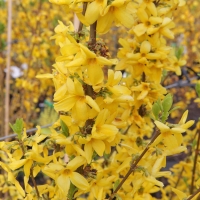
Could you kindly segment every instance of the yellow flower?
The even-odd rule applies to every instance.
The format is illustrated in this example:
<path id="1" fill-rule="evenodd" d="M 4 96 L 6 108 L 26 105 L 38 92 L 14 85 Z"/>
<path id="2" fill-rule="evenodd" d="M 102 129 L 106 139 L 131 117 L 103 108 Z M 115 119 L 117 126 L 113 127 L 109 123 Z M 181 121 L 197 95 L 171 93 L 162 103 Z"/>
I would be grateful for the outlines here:
<path id="1" fill-rule="evenodd" d="M 89 3 L 88 3 L 86 11 L 85 16 L 84 15 L 86 22 L 90 25 L 94 23 L 94 22 L 98 20 L 98 18 L 102 15 L 103 11 L 105 8 L 107 4 L 107 0 L 97 0 L 93 1 Z M 77 15 L 79 18 L 80 14 L 80 13 L 78 13 Z"/>
<path id="2" fill-rule="evenodd" d="M 142 92 L 138 95 L 137 100 L 141 100 L 145 98 L 148 94 L 148 92 L 149 92 L 151 88 L 150 87 L 150 83 L 142 82 L 141 83 L 141 84 L 137 86 L 133 86 L 131 89 L 133 90 L 131 91 L 140 91 Z"/>
<path id="3" fill-rule="evenodd" d="M 185 193 L 175 188 L 171 188 L 171 189 L 177 196 L 179 200 L 182 200 L 186 198 L 187 196 Z"/>
<path id="4" fill-rule="evenodd" d="M 151 49 L 151 45 L 150 42 L 146 41 L 143 41 L 141 44 L 140 48 L 140 52 L 138 53 L 127 53 L 126 57 L 130 59 L 128 60 L 138 61 L 139 63 L 146 64 L 148 63 L 148 59 L 152 60 L 156 60 L 160 58 L 160 54 L 158 53 L 150 53 Z"/>
<path id="5" fill-rule="evenodd" d="M 79 141 L 81 144 L 85 144 L 84 149 L 86 157 L 88 163 L 90 163 L 92 158 L 93 153 L 94 149 L 99 156 L 103 156 L 103 154 L 106 150 L 108 154 L 109 153 L 111 144 L 114 140 L 118 131 L 118 129 L 113 125 L 106 122 L 109 118 L 110 115 L 108 110 L 107 109 L 103 109 L 98 115 L 96 119 L 91 132 L 91 136 L 89 133 L 87 137 L 88 138 L 80 138 Z"/>
<path id="6" fill-rule="evenodd" d="M 157 126 L 161 133 L 156 140 L 154 144 L 156 143 L 157 145 L 159 142 L 163 142 L 163 143 L 167 148 L 168 149 L 174 149 L 178 147 L 182 144 L 183 140 L 183 137 L 181 133 L 185 132 L 186 130 L 194 124 L 194 120 L 191 120 L 186 123 L 185 123 L 187 118 L 188 112 L 189 111 L 185 111 L 185 112 L 182 117 L 180 121 L 178 126 L 173 128 L 171 128 L 164 124 L 158 121 L 155 121 L 156 126 Z"/>
<path id="7" fill-rule="evenodd" d="M 142 8 L 138 9 L 138 10 L 137 14 L 142 23 L 137 24 L 139 25 L 134 26 L 134 29 L 133 29 L 135 33 L 138 37 L 144 34 L 144 33 L 148 33 L 146 34 L 150 35 L 156 32 L 155 28 L 155 24 L 157 26 L 162 23 L 162 18 L 158 17 L 149 16 L 151 17 L 149 17 L 146 11 Z"/>
<path id="8" fill-rule="evenodd" d="M 155 5 L 154 0 L 146 0 L 142 1 L 141 5 L 139 6 L 143 9 L 147 8 L 150 13 L 155 17 L 157 16 L 157 10 Z"/>
<path id="9" fill-rule="evenodd" d="M 8 181 L 13 184 L 14 184 L 16 188 L 23 197 L 25 196 L 25 193 L 23 189 L 19 183 L 14 176 L 14 175 L 6 164 L 0 161 L 0 165 L 2 169 L 3 168 L 8 174 L 8 178 L 7 181 Z"/>
<path id="10" fill-rule="evenodd" d="M 43 171 L 45 174 L 46 172 L 48 176 L 49 173 L 53 173 L 57 176 L 53 177 L 54 178 L 58 187 L 62 192 L 66 196 L 67 196 L 70 186 L 70 182 L 71 182 L 78 188 L 82 190 L 87 190 L 89 187 L 89 185 L 87 181 L 82 175 L 75 171 L 77 168 L 85 164 L 86 162 L 84 158 L 80 156 L 76 156 L 75 158 L 68 163 L 66 167 L 59 163 L 51 163 L 44 168 Z"/>
<path id="11" fill-rule="evenodd" d="M 132 28 L 130 27 L 132 26 L 134 21 L 133 18 L 132 14 L 129 8 L 129 6 L 132 8 L 130 3 L 124 0 L 115 0 L 111 2 L 111 4 L 107 6 L 103 12 L 101 18 L 100 16 L 97 22 L 97 32 L 100 33 L 104 33 L 108 32 L 114 20 L 117 24 L 121 24 L 128 28 Z"/>
<path id="12" fill-rule="evenodd" d="M 75 78 L 74 81 L 70 78 L 68 78 L 67 81 L 66 85 L 68 93 L 66 96 L 61 99 L 60 100 L 59 96 L 55 96 L 54 101 L 59 100 L 58 102 L 54 104 L 55 110 L 59 112 L 60 111 L 66 111 L 64 112 L 70 111 L 73 107 L 73 111 L 78 118 L 78 119 L 82 120 L 86 120 L 88 119 L 88 115 L 90 108 L 89 106 L 98 112 L 100 111 L 99 107 L 95 101 L 89 96 L 84 93 L 83 87 L 79 81 Z"/>
<path id="13" fill-rule="evenodd" d="M 186 61 L 182 59 L 178 59 L 176 56 L 173 56 L 170 60 L 171 64 L 172 65 L 166 68 L 168 69 L 175 72 L 176 74 L 180 76 L 181 74 L 181 68 L 180 67 L 184 66 L 186 63 Z"/>

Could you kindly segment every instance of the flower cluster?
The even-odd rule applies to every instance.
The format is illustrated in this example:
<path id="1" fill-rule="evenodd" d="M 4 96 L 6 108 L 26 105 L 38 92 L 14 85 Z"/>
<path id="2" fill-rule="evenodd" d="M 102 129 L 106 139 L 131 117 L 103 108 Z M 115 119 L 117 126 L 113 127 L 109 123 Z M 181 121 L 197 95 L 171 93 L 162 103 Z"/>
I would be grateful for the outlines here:
<path id="1" fill-rule="evenodd" d="M 163 71 L 173 71 L 180 75 L 180 67 L 184 62 L 176 58 L 171 47 L 167 45 L 166 38 L 173 39 L 173 13 L 183 2 L 175 0 L 168 1 L 160 0 L 156 1 L 148 0 L 126 1 L 122 0 L 106 1 L 82 1 L 50 0 L 50 2 L 64 6 L 76 13 L 80 21 L 77 33 L 70 21 L 66 26 L 61 20 L 55 30 L 56 34 L 52 37 L 60 48 L 60 56 L 57 56 L 52 74 L 37 75 L 38 78 L 51 78 L 55 86 L 54 103 L 55 110 L 59 113 L 59 119 L 50 130 L 50 134 L 45 134 L 38 131 L 36 135 L 27 138 L 25 134 L 18 136 L 19 142 L 2 143 L 0 148 L 8 154 L 10 164 L 1 163 L 3 168 L 25 199 L 45 198 L 50 199 L 74 199 L 81 200 L 86 199 L 90 200 L 117 199 L 131 200 L 148 199 L 155 199 L 151 194 L 162 190 L 164 184 L 157 178 L 170 176 L 170 171 L 160 171 L 166 164 L 166 157 L 185 151 L 186 147 L 182 145 L 184 140 L 182 134 L 195 123 L 191 121 L 186 122 L 188 114 L 186 110 L 178 124 L 170 124 L 166 122 L 172 110 L 172 97 L 160 83 Z M 118 59 L 113 59 L 109 57 L 108 49 L 103 41 L 96 37 L 96 33 L 101 34 L 108 32 L 113 24 L 124 26 L 129 29 L 130 39 L 119 39 L 121 46 L 118 52 Z M 50 178 L 51 184 L 37 185 L 34 178 L 40 171 Z M 18 169 L 24 172 L 24 191 L 12 174 L 18 173 Z M 31 177 L 34 188 L 29 185 L 29 177 Z M 88 25 L 90 33 L 88 38 L 86 33 Z M 16 151 L 21 152 L 19 157 Z"/>

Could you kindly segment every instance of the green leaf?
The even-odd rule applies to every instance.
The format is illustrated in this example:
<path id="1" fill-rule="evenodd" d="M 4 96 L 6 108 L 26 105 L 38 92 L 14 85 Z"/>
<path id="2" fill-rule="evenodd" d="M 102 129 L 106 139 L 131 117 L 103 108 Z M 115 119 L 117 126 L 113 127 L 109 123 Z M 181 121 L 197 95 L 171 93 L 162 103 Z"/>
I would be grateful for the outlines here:
<path id="1" fill-rule="evenodd" d="M 159 100 L 158 98 L 157 103 L 159 106 L 161 111 L 163 111 L 163 108 L 162 103 L 160 99 Z"/>
<path id="2" fill-rule="evenodd" d="M 168 112 L 170 109 L 173 103 L 173 98 L 171 94 L 167 94 L 162 102 L 163 110 L 164 112 Z"/>
<path id="3" fill-rule="evenodd" d="M 69 130 L 67 125 L 60 119 L 60 123 L 62 131 L 62 134 L 66 136 L 67 138 L 69 135 Z"/>
<path id="4" fill-rule="evenodd" d="M 114 192 L 120 183 L 120 180 L 118 180 L 120 179 L 116 180 L 114 184 L 113 188 Z"/>
<path id="5" fill-rule="evenodd" d="M 179 109 L 180 107 L 181 106 L 176 106 L 170 110 L 169 113 L 169 114 L 173 112 L 175 110 Z"/>
<path id="6" fill-rule="evenodd" d="M 153 116 L 154 114 L 156 121 L 158 119 L 160 111 L 160 107 L 157 102 L 155 102 L 152 107 L 152 108 Z"/>
<path id="7" fill-rule="evenodd" d="M 167 112 L 163 112 L 162 115 L 162 121 L 163 123 L 168 119 L 169 115 L 169 113 Z"/>
<path id="8" fill-rule="evenodd" d="M 13 131 L 17 134 L 19 139 L 21 139 L 23 134 L 23 123 L 24 123 L 22 118 L 18 119 L 17 119 L 15 123 L 15 124 L 12 125 L 10 122 L 9 124 Z"/>
<path id="9" fill-rule="evenodd" d="M 199 98 L 200 98 L 200 83 L 198 83 L 195 85 L 195 89 Z"/>
<path id="10" fill-rule="evenodd" d="M 183 53 L 184 49 L 183 47 L 180 47 L 176 48 L 175 54 L 178 59 L 180 59 Z"/>
<path id="11" fill-rule="evenodd" d="M 69 200 L 73 200 L 74 196 L 74 195 L 77 191 L 78 190 L 76 186 L 71 183 L 70 184 L 70 188 L 68 192 L 68 196 L 67 196 Z"/>

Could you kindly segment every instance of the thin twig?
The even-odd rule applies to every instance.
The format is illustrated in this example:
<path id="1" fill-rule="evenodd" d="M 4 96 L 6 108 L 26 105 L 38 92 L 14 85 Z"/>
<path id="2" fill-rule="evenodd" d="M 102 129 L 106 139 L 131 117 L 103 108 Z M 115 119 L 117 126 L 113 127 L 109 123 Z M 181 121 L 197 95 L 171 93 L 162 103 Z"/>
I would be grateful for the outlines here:
<path id="1" fill-rule="evenodd" d="M 38 200 L 40 198 L 39 191 L 37 187 L 37 185 L 33 175 L 33 167 L 31 167 L 30 172 L 31 179 L 35 188 Z"/>
<path id="2" fill-rule="evenodd" d="M 199 192 L 200 194 L 200 187 L 198 190 L 189 197 L 186 199 L 189 200 L 193 199 L 193 197 L 195 197 Z"/>
<path id="3" fill-rule="evenodd" d="M 125 135 L 129 130 L 132 125 L 133 124 L 129 125 L 125 131 L 124 131 L 123 135 Z"/>
<path id="4" fill-rule="evenodd" d="M 179 174 L 178 178 L 174 187 L 175 189 L 177 187 L 181 179 L 184 169 L 184 167 L 182 167 L 182 169 L 180 173 Z M 171 192 L 170 199 L 168 200 L 172 200 L 173 196 L 175 195 L 173 194 L 175 193 Z"/>
<path id="5" fill-rule="evenodd" d="M 10 135 L 2 137 L 0 137 L 0 141 L 7 140 L 8 138 L 12 138 L 17 136 L 17 134 L 10 134 Z M 25 132 L 28 133 L 30 133 L 34 131 L 37 131 L 39 129 L 35 128 L 31 128 L 33 129 L 29 129 Z M 39 127 L 42 129 L 43 128 L 47 128 L 53 125 L 52 123 L 50 124 L 49 124 Z"/>
<path id="6" fill-rule="evenodd" d="M 194 162 L 192 173 L 192 178 L 190 190 L 190 194 L 192 194 L 194 189 L 194 186 L 195 176 L 197 163 L 198 155 L 200 143 L 200 130 L 196 131 L 198 132 L 198 136 L 197 145 L 195 153 Z"/>
<path id="7" fill-rule="evenodd" d="M 85 15 L 85 14 L 87 7 L 87 3 L 85 2 L 84 1 L 83 6 L 82 14 Z M 81 22 L 80 22 L 78 30 L 78 32 L 81 32 L 83 27 L 83 23 Z"/>
<path id="8" fill-rule="evenodd" d="M 6 81 L 5 86 L 6 84 L 5 95 L 5 134 L 3 135 L 7 136 L 9 132 L 9 112 L 10 90 L 10 72 L 11 54 L 11 40 L 12 22 L 12 0 L 8 0 L 8 19 L 7 36 L 7 58 L 6 67 L 7 71 L 6 76 Z"/>
<path id="9" fill-rule="evenodd" d="M 109 200 L 111 200 L 115 197 L 114 196 L 119 190 L 122 186 L 123 184 L 130 175 L 132 173 L 136 170 L 138 164 L 143 157 L 147 152 L 149 150 L 150 146 L 156 139 L 160 134 L 160 131 L 158 130 L 156 130 L 156 132 L 154 136 L 153 136 L 151 140 L 145 148 L 138 158 L 135 162 L 131 164 L 131 166 L 129 170 L 122 180 L 118 186 L 113 192 L 110 197 Z"/>
<path id="10" fill-rule="evenodd" d="M 146 76 L 144 72 L 142 74 L 142 82 L 145 82 L 146 78 Z"/>
<path id="11" fill-rule="evenodd" d="M 93 23 L 90 27 L 90 41 L 92 45 L 95 44 L 96 44 L 96 31 L 97 21 Z"/>

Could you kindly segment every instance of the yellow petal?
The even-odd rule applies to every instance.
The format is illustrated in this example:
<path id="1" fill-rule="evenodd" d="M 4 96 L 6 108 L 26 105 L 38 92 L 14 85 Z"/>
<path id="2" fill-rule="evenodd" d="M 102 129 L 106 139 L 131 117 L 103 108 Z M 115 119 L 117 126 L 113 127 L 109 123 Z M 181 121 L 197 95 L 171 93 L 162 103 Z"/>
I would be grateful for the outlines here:
<path id="1" fill-rule="evenodd" d="M 141 100 L 145 98 L 148 94 L 148 93 L 147 89 L 145 92 L 145 90 L 141 92 L 137 98 L 137 100 Z"/>
<path id="2" fill-rule="evenodd" d="M 85 14 L 85 18 L 86 20 L 89 24 L 93 24 L 96 20 L 97 21 L 98 18 L 100 14 L 100 7 L 98 3 L 96 2 L 98 1 L 94 1 L 89 4 L 88 2 L 87 9 Z"/>
<path id="3" fill-rule="evenodd" d="M 182 116 L 179 122 L 180 125 L 184 124 L 186 122 L 188 114 L 188 110 L 186 110 Z"/>
<path id="4" fill-rule="evenodd" d="M 150 21 L 152 25 L 154 25 L 162 23 L 162 21 L 163 21 L 161 17 L 150 17 L 149 20 Z"/>
<path id="5" fill-rule="evenodd" d="M 58 88 L 56 92 L 54 94 L 54 101 L 58 101 L 62 99 L 65 95 L 67 91 L 67 86 L 68 85 L 64 84 L 59 88 Z"/>
<path id="6" fill-rule="evenodd" d="M 130 28 L 133 26 L 134 21 L 133 17 L 129 11 L 127 10 L 126 9 L 126 5 L 123 6 L 118 9 L 115 9 L 114 13 L 115 17 L 119 23 L 125 26 L 125 27 Z"/>
<path id="7" fill-rule="evenodd" d="M 15 186 L 18 192 L 24 197 L 25 195 L 25 193 L 23 189 L 19 183 L 14 177 L 13 173 L 11 172 L 9 172 L 8 175 L 8 181 L 9 181 L 14 184 L 15 184 Z"/>
<path id="8" fill-rule="evenodd" d="M 147 59 L 155 60 L 160 58 L 162 56 L 158 53 L 148 53 L 146 56 Z"/>
<path id="9" fill-rule="evenodd" d="M 33 175 L 35 178 L 40 171 L 41 169 L 39 166 L 39 165 L 38 165 L 34 167 L 33 171 Z"/>
<path id="10" fill-rule="evenodd" d="M 81 83 L 76 79 L 74 79 L 74 84 L 75 94 L 79 96 L 84 96 L 84 91 Z"/>
<path id="11" fill-rule="evenodd" d="M 103 154 L 105 150 L 105 145 L 103 141 L 99 140 L 92 140 L 92 146 L 93 148 L 99 156 L 103 156 Z"/>
<path id="12" fill-rule="evenodd" d="M 109 60 L 101 56 L 97 57 L 97 62 L 101 64 L 102 65 L 111 65 L 116 64 L 116 60 L 115 59 L 111 59 Z"/>
<path id="13" fill-rule="evenodd" d="M 88 106 L 85 102 L 85 98 L 81 98 L 76 102 L 75 107 L 75 109 L 76 115 L 79 120 L 83 120 L 83 121 L 88 119 L 88 114 L 89 116 L 88 110 Z"/>
<path id="14" fill-rule="evenodd" d="M 101 111 L 98 115 L 95 121 L 96 126 L 102 126 L 105 122 L 109 115 L 109 111 L 106 109 L 105 109 Z"/>
<path id="15" fill-rule="evenodd" d="M 158 172 L 159 172 L 162 167 L 165 167 L 165 165 L 163 165 L 166 161 L 166 157 L 165 156 L 162 156 L 158 157 L 154 164 L 152 168 L 152 174 L 154 177 L 157 173 Z"/>
<path id="16" fill-rule="evenodd" d="M 166 17 L 163 19 L 163 21 L 161 27 L 163 27 L 169 24 L 172 20 L 170 18 Z"/>
<path id="17" fill-rule="evenodd" d="M 174 149 L 178 147 L 178 144 L 176 138 L 172 135 L 167 135 L 169 136 L 165 137 L 164 144 L 168 147 L 166 148 L 173 149 Z"/>
<path id="18" fill-rule="evenodd" d="M 130 168 L 132 158 L 128 157 L 130 158 L 125 158 L 124 162 L 117 168 L 116 172 L 119 173 L 123 170 L 127 168 Z"/>
<path id="19" fill-rule="evenodd" d="M 79 46 L 80 46 L 82 51 L 86 56 L 88 58 L 96 58 L 96 54 L 88 49 L 87 47 L 80 43 L 79 42 Z"/>
<path id="20" fill-rule="evenodd" d="M 97 22 L 97 33 L 99 33 L 103 34 L 107 32 L 108 32 L 108 31 L 110 28 L 113 22 L 114 18 L 113 14 L 110 12 L 109 12 L 104 16 L 100 17 L 98 21 Z"/>
<path id="21" fill-rule="evenodd" d="M 149 2 L 148 4 L 147 2 L 147 7 L 148 9 L 155 18 L 157 15 L 157 10 L 155 4 L 153 2 Z"/>
<path id="22" fill-rule="evenodd" d="M 85 178 L 83 176 L 76 172 L 72 172 L 71 176 L 70 174 L 70 179 L 73 184 L 77 187 L 82 190 L 87 190 L 89 188 L 89 184 Z"/>
<path id="23" fill-rule="evenodd" d="M 79 167 L 84 164 L 85 164 L 86 161 L 85 158 L 84 158 L 81 156 L 76 156 L 75 158 L 70 161 L 67 165 L 67 168 L 73 171 L 74 171 Z"/>
<path id="24" fill-rule="evenodd" d="M 146 33 L 147 29 L 147 28 L 143 23 L 139 23 L 141 24 L 136 25 L 133 30 L 138 37 L 139 37 L 145 33 Z"/>
<path id="25" fill-rule="evenodd" d="M 27 159 L 20 159 L 22 160 L 12 161 L 13 162 L 9 164 L 9 167 L 13 170 L 15 170 L 23 166 L 27 161 Z"/>
<path id="26" fill-rule="evenodd" d="M 162 35 L 170 39 L 174 39 L 174 33 L 170 30 L 167 28 L 162 28 L 160 32 L 161 32 Z"/>
<path id="27" fill-rule="evenodd" d="M 79 46 L 75 44 L 68 44 L 64 46 L 60 49 L 62 55 L 64 56 L 68 56 L 76 54 L 79 50 Z"/>
<path id="28" fill-rule="evenodd" d="M 58 186 L 62 191 L 65 195 L 66 196 L 67 196 L 69 188 L 70 188 L 70 181 L 69 177 L 65 174 L 62 174 L 57 178 L 56 182 Z"/>
<path id="29" fill-rule="evenodd" d="M 142 8 L 137 10 L 139 11 L 137 12 L 138 18 L 142 21 L 140 22 L 146 23 L 148 20 L 148 16 L 144 9 Z"/>
<path id="30" fill-rule="evenodd" d="M 157 32 L 159 28 L 157 27 L 152 26 L 147 29 L 147 34 L 150 35 L 151 35 Z"/>
<path id="31" fill-rule="evenodd" d="M 146 54 L 150 52 L 151 48 L 151 44 L 147 41 L 143 41 L 141 45 L 140 50 L 141 53 L 145 53 Z"/>
<path id="32" fill-rule="evenodd" d="M 172 190 L 177 196 L 179 200 L 183 200 L 184 199 L 187 197 L 185 193 L 175 188 L 172 188 Z"/>
<path id="33" fill-rule="evenodd" d="M 87 69 L 88 69 L 87 71 L 89 79 L 92 85 L 94 86 L 103 82 L 104 78 L 104 76 L 102 68 L 98 66 L 88 66 Z"/>
<path id="34" fill-rule="evenodd" d="M 76 56 L 74 60 L 70 62 L 65 65 L 67 67 L 79 67 L 84 63 L 85 59 L 82 57 L 76 58 Z"/>
<path id="35" fill-rule="evenodd" d="M 168 126 L 158 121 L 156 121 L 154 122 L 159 129 L 160 129 L 161 133 L 164 132 L 171 130 L 170 129 Z"/>
<path id="36" fill-rule="evenodd" d="M 25 163 L 24 168 L 24 172 L 26 177 L 29 177 L 30 175 L 30 171 L 33 161 L 31 160 L 29 160 Z"/>
<path id="37" fill-rule="evenodd" d="M 186 129 L 190 128 L 195 122 L 194 120 L 191 120 L 186 123 L 182 125 L 181 124 L 181 128 Z"/>
<path id="38" fill-rule="evenodd" d="M 151 183 L 152 183 L 158 186 L 162 187 L 165 185 L 163 183 L 157 180 L 152 176 L 149 176 L 145 179 L 148 181 Z"/>
<path id="39" fill-rule="evenodd" d="M 75 96 L 70 96 L 68 97 L 67 97 L 58 102 L 54 104 L 54 107 L 56 111 L 64 111 L 66 112 L 70 110 L 75 104 L 77 100 L 77 97 Z"/>
<path id="40" fill-rule="evenodd" d="M 89 143 L 85 144 L 84 149 L 87 161 L 87 163 L 91 163 L 93 152 L 92 143 L 91 142 L 87 142 Z"/>
<path id="41" fill-rule="evenodd" d="M 93 108 L 98 112 L 100 112 L 100 109 L 98 105 L 90 96 L 86 96 L 86 100 L 87 104 L 91 106 Z"/>

